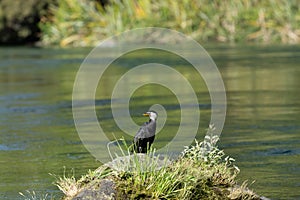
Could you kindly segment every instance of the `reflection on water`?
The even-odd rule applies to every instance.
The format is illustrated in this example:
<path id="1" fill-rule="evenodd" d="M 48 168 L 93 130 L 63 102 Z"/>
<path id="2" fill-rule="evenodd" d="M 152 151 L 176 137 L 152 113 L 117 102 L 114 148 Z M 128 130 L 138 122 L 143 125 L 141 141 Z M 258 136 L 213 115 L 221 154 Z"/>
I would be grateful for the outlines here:
<path id="1" fill-rule="evenodd" d="M 51 183 L 54 179 L 47 173 L 62 174 L 64 165 L 69 170 L 75 167 L 75 173 L 79 176 L 89 169 L 93 169 L 101 165 L 87 151 L 82 144 L 77 134 L 73 123 L 71 106 L 72 88 L 76 73 L 82 61 L 90 49 L 41 49 L 19 48 L 1 48 L 0 53 L 0 167 L 1 174 L 0 189 L 0 199 L 19 199 L 18 191 L 32 190 L 43 193 L 53 193 L 57 195 L 58 191 Z M 275 199 L 291 199 L 300 198 L 299 188 L 300 166 L 300 112 L 299 75 L 300 47 L 294 46 L 282 46 L 260 47 L 250 46 L 242 47 L 208 46 L 207 49 L 215 61 L 221 72 L 227 91 L 228 105 L 226 122 L 219 146 L 227 153 L 236 158 L 237 164 L 241 169 L 240 180 L 257 181 L 251 186 L 259 193 Z M 163 53 L 155 54 L 148 51 L 126 56 L 114 62 L 99 83 L 96 96 L 96 106 L 97 116 L 101 125 L 109 133 L 113 133 L 117 136 L 123 135 L 130 141 L 131 136 L 123 134 L 114 122 L 110 108 L 110 95 L 115 83 L 128 69 L 139 64 L 139 60 L 162 63 L 171 65 L 188 79 L 197 93 L 201 115 L 197 138 L 201 139 L 210 120 L 210 97 L 203 79 L 183 60 Z M 168 117 L 165 126 L 157 136 L 155 143 L 157 148 L 164 146 L 177 131 L 180 120 L 180 109 L 176 96 L 167 88 L 152 84 L 140 88 L 133 93 L 129 103 L 130 113 L 134 122 L 139 125 L 146 119 L 139 116 L 151 106 L 158 103 L 164 106 L 167 111 Z M 107 134 L 109 138 L 113 139 L 112 135 Z"/>
<path id="2" fill-rule="evenodd" d="M 299 61 L 299 48 L 293 47 L 288 48 L 282 47 L 282 51 L 273 47 L 260 49 L 256 48 L 237 52 L 235 49 L 229 49 L 230 53 L 228 58 L 224 58 L 225 62 L 221 59 L 217 61 L 222 70 L 222 74 L 227 88 L 228 105 L 227 120 L 225 128 L 222 135 L 221 146 L 228 153 L 236 157 L 238 166 L 242 168 L 240 177 L 251 181 L 256 180 L 253 187 L 260 191 L 265 195 L 275 198 L 290 199 L 299 198 L 300 194 L 297 188 L 300 182 L 300 125 L 299 121 L 300 107 L 299 81 L 300 69 L 298 65 Z"/>

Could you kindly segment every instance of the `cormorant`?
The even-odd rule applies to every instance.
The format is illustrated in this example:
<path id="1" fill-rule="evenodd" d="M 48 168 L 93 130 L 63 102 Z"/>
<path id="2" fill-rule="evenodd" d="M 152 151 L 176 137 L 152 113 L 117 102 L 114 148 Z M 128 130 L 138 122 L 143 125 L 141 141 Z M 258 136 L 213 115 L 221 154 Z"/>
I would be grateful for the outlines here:
<path id="1" fill-rule="evenodd" d="M 155 137 L 156 127 L 156 121 L 158 114 L 154 111 L 149 111 L 143 114 L 145 116 L 149 116 L 149 121 L 144 123 L 140 128 L 136 134 L 134 138 L 134 146 L 135 152 L 140 153 L 147 153 L 148 148 L 149 149 L 153 142 Z"/>

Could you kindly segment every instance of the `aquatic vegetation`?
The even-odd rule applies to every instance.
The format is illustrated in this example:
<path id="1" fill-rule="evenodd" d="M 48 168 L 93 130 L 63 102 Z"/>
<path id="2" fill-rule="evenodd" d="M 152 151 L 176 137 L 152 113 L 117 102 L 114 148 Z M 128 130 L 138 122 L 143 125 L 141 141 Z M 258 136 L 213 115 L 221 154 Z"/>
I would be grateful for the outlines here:
<path id="1" fill-rule="evenodd" d="M 158 169 L 158 160 L 155 156 L 155 149 L 151 148 L 147 154 L 138 154 L 134 153 L 130 155 L 132 167 L 128 170 L 116 170 L 108 167 L 108 165 L 104 165 L 94 171 L 89 171 L 89 174 L 83 176 L 78 180 L 74 182 L 74 175 L 70 178 L 65 177 L 57 179 L 56 184 L 63 193 L 70 198 L 70 190 L 73 197 L 80 193 L 82 194 L 88 188 L 95 187 L 96 183 L 101 184 L 103 180 L 113 181 L 116 192 L 110 195 L 117 199 L 259 199 L 259 196 L 248 188 L 245 181 L 240 187 L 236 181 L 236 177 L 240 170 L 234 164 L 234 159 L 224 155 L 223 151 L 218 149 L 216 144 L 219 138 L 213 134 L 214 127 L 211 125 L 203 142 L 195 141 L 195 144 L 185 148 L 181 155 L 176 160 L 170 161 L 165 159 L 165 165 L 161 165 Z M 143 166 L 140 162 L 140 158 L 153 158 L 152 163 Z M 77 185 L 77 193 L 73 194 L 73 190 L 70 185 Z M 130 153 L 130 151 L 122 151 L 125 153 Z"/>
<path id="2" fill-rule="evenodd" d="M 58 1 L 56 5 L 51 5 L 52 16 L 43 19 L 40 24 L 42 32 L 43 43 L 46 44 L 65 46 L 93 46 L 103 39 L 130 29 L 145 27 L 162 27 L 169 28 L 180 31 L 190 36 L 199 41 L 240 42 L 289 43 L 300 43 L 300 4 L 295 0 L 288 1 L 282 0 L 253 1 L 247 0 L 239 1 L 229 0 L 225 1 L 219 0 L 210 1 L 206 0 L 193 0 L 177 1 L 167 0 L 163 1 L 143 0 L 110 0 L 107 5 L 103 7 L 95 1 L 83 0 L 67 0 L 63 1 Z"/>

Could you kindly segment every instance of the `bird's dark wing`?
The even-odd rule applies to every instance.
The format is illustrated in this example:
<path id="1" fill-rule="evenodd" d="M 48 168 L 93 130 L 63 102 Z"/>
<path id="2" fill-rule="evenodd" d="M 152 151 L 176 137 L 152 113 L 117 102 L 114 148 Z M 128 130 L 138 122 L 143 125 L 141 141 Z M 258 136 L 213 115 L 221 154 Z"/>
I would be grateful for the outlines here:
<path id="1" fill-rule="evenodd" d="M 135 151 L 141 153 L 146 153 L 148 148 L 150 148 L 150 147 L 154 140 L 155 136 L 156 125 L 155 121 L 150 120 L 150 121 L 143 124 L 135 135 L 134 140 Z"/>
<path id="2" fill-rule="evenodd" d="M 146 136 L 148 132 L 148 128 L 147 126 L 149 122 L 145 122 L 140 128 L 136 134 L 134 138 L 134 142 L 137 142 L 137 140 L 142 139 L 148 137 Z"/>

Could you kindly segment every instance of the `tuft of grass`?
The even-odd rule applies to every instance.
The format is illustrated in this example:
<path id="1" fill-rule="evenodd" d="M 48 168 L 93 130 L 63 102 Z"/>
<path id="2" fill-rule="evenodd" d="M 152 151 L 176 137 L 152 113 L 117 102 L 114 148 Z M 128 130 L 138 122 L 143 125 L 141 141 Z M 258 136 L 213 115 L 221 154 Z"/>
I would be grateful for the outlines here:
<path id="1" fill-rule="evenodd" d="M 229 199 L 239 199 L 244 200 L 251 199 L 260 200 L 261 198 L 251 190 L 247 188 L 249 187 L 248 186 L 247 181 L 244 181 L 241 186 L 237 186 L 237 185 L 232 188 L 229 188 L 230 194 L 228 195 Z"/>
<path id="2" fill-rule="evenodd" d="M 79 185 L 75 178 L 74 173 L 74 171 L 72 171 L 72 175 L 66 178 L 65 169 L 64 167 L 64 172 L 62 177 L 54 175 L 55 174 L 49 174 L 54 177 L 55 177 L 56 181 L 55 179 L 54 185 L 58 187 L 67 197 L 72 197 L 76 195 L 79 191 Z"/>
<path id="3" fill-rule="evenodd" d="M 53 199 L 53 198 L 48 195 L 50 194 L 38 194 L 34 191 L 32 191 L 26 190 L 26 193 L 25 194 L 21 192 L 18 193 L 25 199 L 23 200 L 46 200 L 50 198 Z"/>
<path id="4" fill-rule="evenodd" d="M 111 170 L 106 168 L 100 168 L 96 170 L 92 171 L 93 170 L 88 170 L 87 174 L 83 175 L 80 179 L 76 180 L 75 175 L 75 173 L 73 169 L 71 171 L 71 175 L 66 176 L 66 169 L 64 168 L 63 176 L 58 176 L 53 174 L 49 174 L 55 178 L 55 180 L 53 184 L 58 187 L 59 190 L 63 192 L 63 194 L 68 198 L 66 199 L 71 198 L 75 196 L 84 189 L 93 185 L 100 182 L 100 181 L 111 173 Z"/>

